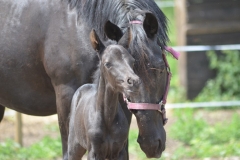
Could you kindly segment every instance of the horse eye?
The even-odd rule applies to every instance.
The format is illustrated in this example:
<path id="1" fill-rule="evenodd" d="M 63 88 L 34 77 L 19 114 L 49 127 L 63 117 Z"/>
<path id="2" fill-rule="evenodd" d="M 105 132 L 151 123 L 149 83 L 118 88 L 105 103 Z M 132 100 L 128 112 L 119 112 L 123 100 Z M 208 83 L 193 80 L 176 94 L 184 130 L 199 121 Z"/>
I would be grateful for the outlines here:
<path id="1" fill-rule="evenodd" d="M 150 69 L 152 68 L 152 65 L 149 63 L 147 63 L 147 68 Z"/>
<path id="2" fill-rule="evenodd" d="M 111 67 L 111 63 L 107 62 L 103 65 L 105 65 L 105 67 L 110 68 Z"/>

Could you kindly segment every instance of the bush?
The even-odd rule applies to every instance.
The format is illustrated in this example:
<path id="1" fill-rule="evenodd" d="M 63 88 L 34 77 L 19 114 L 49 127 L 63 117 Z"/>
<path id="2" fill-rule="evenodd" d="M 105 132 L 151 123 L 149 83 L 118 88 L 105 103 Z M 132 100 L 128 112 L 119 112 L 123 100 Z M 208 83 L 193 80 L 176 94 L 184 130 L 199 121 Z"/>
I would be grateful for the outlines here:
<path id="1" fill-rule="evenodd" d="M 203 90 L 196 99 L 196 101 L 218 100 L 235 100 L 240 98 L 240 62 L 239 64 L 240 56 L 240 51 L 225 51 L 222 56 L 217 56 L 217 54 L 213 52 L 208 53 L 208 56 L 210 60 L 210 67 L 217 70 L 217 74 L 216 78 L 208 81 L 204 89 Z"/>

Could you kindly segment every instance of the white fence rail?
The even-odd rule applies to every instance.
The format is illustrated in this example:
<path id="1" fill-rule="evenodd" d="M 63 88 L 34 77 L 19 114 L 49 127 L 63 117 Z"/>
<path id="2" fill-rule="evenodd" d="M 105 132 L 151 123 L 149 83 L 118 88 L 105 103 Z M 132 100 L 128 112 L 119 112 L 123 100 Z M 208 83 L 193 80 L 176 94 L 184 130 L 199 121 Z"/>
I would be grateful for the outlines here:
<path id="1" fill-rule="evenodd" d="M 240 50 L 240 44 L 231 44 L 227 45 L 200 45 L 184 46 L 179 46 L 171 47 L 177 51 L 189 52 L 200 51 L 207 51 L 216 50 L 214 51 L 219 50 Z"/>
<path id="2" fill-rule="evenodd" d="M 194 108 L 211 107 L 225 107 L 240 106 L 240 101 L 221 101 L 217 102 L 199 102 L 183 103 L 172 103 L 174 104 L 169 103 L 169 105 L 167 102 L 166 106 L 166 109 L 179 108 Z"/>

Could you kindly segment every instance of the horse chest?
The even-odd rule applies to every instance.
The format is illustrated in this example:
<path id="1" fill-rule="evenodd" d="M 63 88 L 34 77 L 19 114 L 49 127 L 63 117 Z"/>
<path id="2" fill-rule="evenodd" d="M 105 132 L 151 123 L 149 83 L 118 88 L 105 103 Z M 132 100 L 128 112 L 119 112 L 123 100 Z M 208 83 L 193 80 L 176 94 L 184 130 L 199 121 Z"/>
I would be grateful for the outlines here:
<path id="1" fill-rule="evenodd" d="M 92 147 L 93 148 L 101 150 L 107 154 L 116 153 L 118 153 L 123 147 L 126 141 L 128 134 L 128 129 L 127 122 L 126 120 L 121 118 L 121 116 L 117 115 L 112 123 L 106 123 L 101 116 L 97 115 L 92 115 L 91 123 L 91 128 L 88 128 L 88 134 L 89 142 L 91 143 Z"/>

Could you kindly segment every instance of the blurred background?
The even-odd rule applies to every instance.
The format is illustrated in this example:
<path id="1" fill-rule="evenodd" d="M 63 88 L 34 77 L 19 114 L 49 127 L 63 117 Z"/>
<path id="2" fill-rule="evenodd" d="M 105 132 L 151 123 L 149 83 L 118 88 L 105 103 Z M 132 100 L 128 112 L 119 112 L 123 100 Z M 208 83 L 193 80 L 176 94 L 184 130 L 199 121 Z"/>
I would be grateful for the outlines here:
<path id="1" fill-rule="evenodd" d="M 167 141 L 166 148 L 160 160 L 240 160 L 240 61 L 240 0 L 235 0 L 156 0 L 156 2 L 168 18 L 169 32 L 170 41 L 167 45 L 182 53 L 178 61 L 168 54 L 167 58 L 170 64 L 172 75 L 171 85 L 168 98 L 168 103 L 166 107 L 169 120 L 165 128 L 167 133 Z M 36 117 L 25 115 L 19 115 L 11 110 L 7 110 L 4 119 L 0 125 L 0 129 L 4 134 L 0 134 L 0 160 L 56 160 L 61 159 L 61 144 L 59 130 L 56 115 L 47 117 Z M 138 133 L 138 131 L 134 117 L 133 117 L 129 139 L 130 160 L 143 160 L 147 159 L 136 141 Z M 22 119 L 22 124 L 16 123 L 16 118 Z"/>

